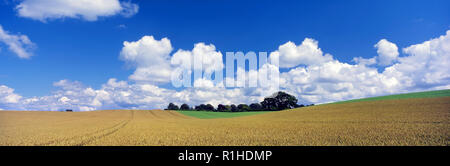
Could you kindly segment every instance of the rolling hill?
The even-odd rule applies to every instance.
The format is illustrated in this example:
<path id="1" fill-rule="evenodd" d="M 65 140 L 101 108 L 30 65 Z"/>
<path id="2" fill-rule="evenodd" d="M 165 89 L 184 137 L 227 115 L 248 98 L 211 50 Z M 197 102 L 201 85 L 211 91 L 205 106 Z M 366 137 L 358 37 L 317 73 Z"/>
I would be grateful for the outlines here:
<path id="1" fill-rule="evenodd" d="M 0 145 L 39 145 L 43 146 L 62 145 L 80 146 L 101 145 L 180 145 L 258 145 L 267 146 L 290 145 L 429 145 L 449 146 L 450 133 L 450 97 L 436 92 L 431 92 L 427 94 L 440 94 L 433 97 L 385 97 L 385 99 L 353 101 L 299 108 L 285 111 L 270 112 L 254 115 L 228 118 L 201 119 L 174 111 L 150 110 L 114 110 L 83 112 L 16 111 L 0 111 Z M 210 118 L 210 114 L 205 117 Z"/>

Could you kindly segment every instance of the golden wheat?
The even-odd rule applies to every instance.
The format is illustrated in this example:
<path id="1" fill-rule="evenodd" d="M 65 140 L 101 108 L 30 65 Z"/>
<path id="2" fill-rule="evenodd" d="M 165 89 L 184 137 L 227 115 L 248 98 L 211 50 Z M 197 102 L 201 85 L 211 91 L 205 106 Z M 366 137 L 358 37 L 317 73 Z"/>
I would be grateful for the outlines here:
<path id="1" fill-rule="evenodd" d="M 36 112 L 0 111 L 0 145 L 73 145 L 77 146 L 90 145 L 445 145 L 449 145 L 450 97 L 437 98 L 411 99 L 377 101 L 322 105 L 277 112 L 273 112 L 251 116 L 219 119 L 200 119 L 189 117 L 173 111 L 149 110 L 116 110 L 85 112 Z"/>

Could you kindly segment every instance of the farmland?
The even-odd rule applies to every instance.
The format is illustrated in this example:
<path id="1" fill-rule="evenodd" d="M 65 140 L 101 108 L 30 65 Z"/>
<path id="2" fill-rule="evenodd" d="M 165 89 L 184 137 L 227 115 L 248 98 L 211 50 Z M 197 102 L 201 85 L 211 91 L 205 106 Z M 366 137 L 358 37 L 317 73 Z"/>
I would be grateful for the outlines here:
<path id="1" fill-rule="evenodd" d="M 223 118 L 228 118 L 245 116 L 262 114 L 263 113 L 267 113 L 270 111 L 262 111 L 244 112 L 236 112 L 232 113 L 228 112 L 220 112 L 202 111 L 195 111 L 192 110 L 188 111 L 176 111 L 181 114 L 194 117 L 202 119 L 206 119 Z"/>
<path id="2" fill-rule="evenodd" d="M 183 112 L 155 110 L 111 110 L 84 112 L 17 111 L 0 111 L 0 145 L 40 145 L 45 146 L 62 145 L 79 146 L 102 145 L 181 145 L 311 145 L 435 145 L 448 146 L 450 138 L 450 97 L 444 96 L 434 97 L 378 100 L 319 105 L 288 110 L 224 118 L 210 117 L 214 115 L 189 116 L 189 113 Z"/>

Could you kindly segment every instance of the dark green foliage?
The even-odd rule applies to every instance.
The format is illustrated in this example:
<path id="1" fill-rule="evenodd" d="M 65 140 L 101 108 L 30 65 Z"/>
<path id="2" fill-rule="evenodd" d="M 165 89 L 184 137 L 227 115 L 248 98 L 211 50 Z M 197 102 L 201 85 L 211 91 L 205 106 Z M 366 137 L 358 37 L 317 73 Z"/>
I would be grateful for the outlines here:
<path id="1" fill-rule="evenodd" d="M 236 106 L 237 105 L 232 104 L 231 107 L 231 112 L 237 112 L 238 110 Z"/>
<path id="2" fill-rule="evenodd" d="M 189 105 L 184 103 L 184 104 L 181 105 L 180 110 L 190 110 L 190 109 Z"/>
<path id="3" fill-rule="evenodd" d="M 200 111 L 215 111 L 215 108 L 210 104 L 205 104 L 207 105 L 203 104 L 199 104 L 201 105 L 195 106 L 195 110 Z"/>
<path id="4" fill-rule="evenodd" d="M 179 110 L 179 108 L 176 104 L 172 103 L 170 103 L 167 108 L 166 110 Z"/>
<path id="5" fill-rule="evenodd" d="M 267 97 L 260 103 L 253 103 L 249 106 L 246 104 L 240 104 L 237 106 L 233 104 L 231 105 L 227 105 L 219 104 L 216 109 L 210 104 L 202 104 L 198 105 L 191 109 L 188 104 L 181 104 L 181 110 L 187 110 L 206 111 L 229 112 L 236 112 L 259 111 L 276 111 L 301 107 L 306 106 L 302 104 L 300 105 L 297 104 L 298 100 L 293 96 L 284 92 L 280 91 L 275 93 L 271 96 Z M 179 110 L 177 105 L 170 103 L 167 110 Z M 312 104 L 307 106 L 314 105 Z"/>
<path id="6" fill-rule="evenodd" d="M 238 112 L 241 112 L 250 111 L 250 107 L 246 104 L 239 104 L 238 107 Z"/>
<path id="7" fill-rule="evenodd" d="M 197 106 L 195 106 L 195 110 L 200 111 L 205 110 L 206 105 L 205 104 L 201 104 Z"/>
<path id="8" fill-rule="evenodd" d="M 210 104 L 208 104 L 206 105 L 204 110 L 209 111 L 215 111 L 215 108 Z"/>
<path id="9" fill-rule="evenodd" d="M 266 97 L 261 103 L 262 106 L 264 110 L 275 111 L 287 109 L 290 109 L 298 107 L 298 103 L 297 105 L 298 100 L 293 96 L 281 91 L 276 93 L 269 97 Z"/>
<path id="10" fill-rule="evenodd" d="M 261 102 L 261 104 L 264 110 L 273 111 L 278 110 L 278 106 L 279 108 L 277 100 L 274 98 L 265 98 L 264 101 Z"/>
<path id="11" fill-rule="evenodd" d="M 225 105 L 219 104 L 217 108 L 217 111 L 220 112 L 226 112 L 227 109 Z"/>
<path id="12" fill-rule="evenodd" d="M 225 105 L 225 109 L 226 108 L 224 112 L 231 112 L 231 110 L 232 110 L 230 105 Z"/>
<path id="13" fill-rule="evenodd" d="M 249 106 L 251 111 L 259 111 L 263 110 L 263 108 L 261 104 L 257 103 L 251 103 L 253 104 L 249 104 L 251 105 Z"/>

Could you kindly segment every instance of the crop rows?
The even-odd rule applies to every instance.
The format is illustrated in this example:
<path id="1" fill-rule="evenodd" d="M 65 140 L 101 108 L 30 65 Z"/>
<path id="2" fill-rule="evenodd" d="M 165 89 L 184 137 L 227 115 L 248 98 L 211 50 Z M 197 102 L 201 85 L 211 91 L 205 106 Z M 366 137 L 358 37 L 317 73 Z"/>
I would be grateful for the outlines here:
<path id="1" fill-rule="evenodd" d="M 200 119 L 184 115 L 174 111 L 150 110 L 116 110 L 85 112 L 24 112 L 0 111 L 0 145 L 73 145 L 77 146 L 92 145 L 188 145 L 327 145 L 440 145 L 445 146 L 449 145 L 450 127 L 450 97 L 442 97 L 440 98 L 421 98 L 394 100 L 358 102 L 321 105 L 290 110 L 241 117 L 214 119 Z"/>

